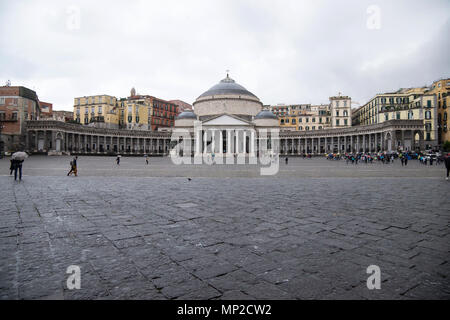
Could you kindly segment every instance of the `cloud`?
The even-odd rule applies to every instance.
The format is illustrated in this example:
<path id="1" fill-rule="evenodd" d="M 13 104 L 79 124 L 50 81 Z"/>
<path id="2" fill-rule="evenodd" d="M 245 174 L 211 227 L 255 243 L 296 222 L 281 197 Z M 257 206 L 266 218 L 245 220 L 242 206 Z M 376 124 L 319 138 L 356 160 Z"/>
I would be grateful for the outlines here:
<path id="1" fill-rule="evenodd" d="M 139 93 L 149 94 L 165 99 L 179 99 L 192 103 L 199 95 L 224 77 L 226 69 L 230 69 L 233 78 L 258 96 L 264 104 L 289 103 L 326 103 L 329 96 L 340 92 L 352 96 L 354 100 L 363 103 L 377 93 L 403 87 L 428 84 L 437 79 L 450 76 L 450 64 L 447 53 L 449 49 L 450 5 L 448 1 L 318 1 L 235 1 L 231 0 L 203 1 L 83 1 L 10 1 L 0 3 L 0 26 L 2 30 L 0 41 L 0 81 L 12 80 L 13 85 L 24 85 L 36 90 L 41 100 L 53 102 L 56 109 L 72 110 L 73 97 L 97 94 L 108 94 L 120 97 L 127 96 L 131 87 L 136 87 Z M 367 28 L 367 7 L 374 5 L 380 9 L 380 29 L 372 30 Z"/>

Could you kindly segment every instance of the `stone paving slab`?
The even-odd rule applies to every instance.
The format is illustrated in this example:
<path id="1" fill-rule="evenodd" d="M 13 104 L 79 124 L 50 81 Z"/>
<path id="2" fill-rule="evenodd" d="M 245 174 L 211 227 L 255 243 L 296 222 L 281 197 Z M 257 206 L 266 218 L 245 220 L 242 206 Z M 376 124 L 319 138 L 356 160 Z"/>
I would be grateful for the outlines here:
<path id="1" fill-rule="evenodd" d="M 428 172 L 428 176 L 403 177 L 391 175 L 395 169 L 387 168 L 377 177 L 358 177 L 358 171 L 349 171 L 343 162 L 336 164 L 317 159 L 317 167 L 307 160 L 295 159 L 291 170 L 299 170 L 298 176 L 258 179 L 250 177 L 194 177 L 190 171 L 183 174 L 193 176 L 191 182 L 182 177 L 128 177 L 108 168 L 110 175 L 102 176 L 87 171 L 88 176 L 68 177 L 43 168 L 42 175 L 27 174 L 20 183 L 7 175 L 7 161 L 0 160 L 0 196 L 2 200 L 0 211 L 0 299 L 450 299 L 450 196 L 450 182 L 438 177 L 443 168 L 423 168 L 418 164 L 410 169 Z M 372 264 L 381 267 L 381 290 L 368 290 L 366 268 Z M 81 290 L 68 290 L 66 268 L 71 265 L 81 266 Z M 333 177 L 321 177 L 321 166 L 335 166 Z M 45 159 L 31 157 L 26 164 L 31 168 L 41 164 Z M 161 174 L 170 167 L 167 160 L 161 159 Z M 309 170 L 320 177 L 313 178 L 301 173 Z M 210 166 L 202 169 L 209 175 Z M 97 158 L 84 160 L 95 163 Z"/>

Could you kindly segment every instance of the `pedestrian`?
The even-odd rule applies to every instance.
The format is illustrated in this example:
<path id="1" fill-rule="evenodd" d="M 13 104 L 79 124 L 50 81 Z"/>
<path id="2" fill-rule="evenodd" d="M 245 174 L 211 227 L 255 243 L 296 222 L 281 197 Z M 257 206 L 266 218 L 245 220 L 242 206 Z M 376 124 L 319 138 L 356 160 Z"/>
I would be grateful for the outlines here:
<path id="1" fill-rule="evenodd" d="M 117 156 L 116 160 L 116 164 L 120 166 L 120 156 Z"/>
<path id="2" fill-rule="evenodd" d="M 446 176 L 446 180 L 449 180 L 450 166 L 450 153 L 449 153 L 444 157 L 444 161 L 447 172 Z"/>
<path id="3" fill-rule="evenodd" d="M 68 173 L 67 176 L 74 174 L 76 177 L 77 175 L 77 158 L 78 158 L 76 155 L 70 163 L 71 169 Z"/>
<path id="4" fill-rule="evenodd" d="M 404 160 L 404 163 L 406 167 L 408 162 L 408 157 L 406 156 Z"/>
<path id="5" fill-rule="evenodd" d="M 19 170 L 19 180 L 22 180 L 22 164 L 24 161 L 25 160 L 21 160 L 15 159 L 11 161 L 13 161 L 14 172 L 14 176 L 15 182 L 17 179 L 17 174 Z"/>
<path id="6" fill-rule="evenodd" d="M 148 156 L 146 153 L 144 156 L 146 163 L 147 166 L 149 163 Z"/>
<path id="7" fill-rule="evenodd" d="M 214 164 L 215 155 L 214 151 L 211 156 L 212 162 Z"/>
<path id="8" fill-rule="evenodd" d="M 403 167 L 404 165 L 404 161 L 405 161 L 404 157 L 401 157 L 401 163 Z"/>
<path id="9" fill-rule="evenodd" d="M 288 157 L 286 157 L 285 160 L 285 164 L 288 165 Z"/>
<path id="10" fill-rule="evenodd" d="M 434 158 L 430 157 L 430 166 L 434 165 L 433 164 L 433 159 Z"/>

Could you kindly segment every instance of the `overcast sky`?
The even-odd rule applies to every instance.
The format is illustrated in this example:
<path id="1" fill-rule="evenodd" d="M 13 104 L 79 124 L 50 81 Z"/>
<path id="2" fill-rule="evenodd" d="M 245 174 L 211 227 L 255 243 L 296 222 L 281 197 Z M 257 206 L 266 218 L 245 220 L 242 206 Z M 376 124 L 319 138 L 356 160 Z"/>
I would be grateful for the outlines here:
<path id="1" fill-rule="evenodd" d="M 392 0 L 386 1 L 316 1 L 255 1 L 234 0 L 182 1 L 6 1 L 0 0 L 0 80 L 2 86 L 9 78 L 13 85 L 23 85 L 37 91 L 40 100 L 54 103 L 54 109 L 72 110 L 74 97 L 102 94 L 126 97 L 134 85 L 139 94 L 148 94 L 164 99 L 180 99 L 192 104 L 199 95 L 224 78 L 228 68 L 232 78 L 258 96 L 264 104 L 291 103 L 327 103 L 329 96 L 342 93 L 363 104 L 377 93 L 395 90 L 401 87 L 430 85 L 433 80 L 450 76 L 450 0 L 411 1 Z"/>

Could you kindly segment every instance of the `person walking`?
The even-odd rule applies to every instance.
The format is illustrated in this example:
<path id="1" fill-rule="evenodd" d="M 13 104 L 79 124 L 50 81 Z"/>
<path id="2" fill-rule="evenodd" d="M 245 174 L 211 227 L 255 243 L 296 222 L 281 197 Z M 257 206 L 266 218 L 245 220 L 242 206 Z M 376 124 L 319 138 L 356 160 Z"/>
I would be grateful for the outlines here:
<path id="1" fill-rule="evenodd" d="M 146 153 L 144 156 L 146 163 L 147 166 L 149 163 L 148 156 Z"/>
<path id="2" fill-rule="evenodd" d="M 19 173 L 19 180 L 22 180 L 22 165 L 24 161 L 28 156 L 28 154 L 22 151 L 18 151 L 18 152 L 13 153 L 11 157 L 12 162 L 11 165 L 14 169 L 14 175 L 16 181 L 17 179 L 17 173 Z"/>
<path id="3" fill-rule="evenodd" d="M 404 161 L 405 166 L 407 166 L 408 160 L 408 156 L 405 156 Z"/>
<path id="4" fill-rule="evenodd" d="M 449 180 L 450 166 L 450 153 L 446 153 L 448 154 L 444 157 L 443 161 L 444 160 L 445 165 L 447 172 L 446 176 L 446 180 Z"/>
<path id="5" fill-rule="evenodd" d="M 120 165 L 120 156 L 118 155 L 116 159 L 116 163 L 119 167 Z"/>
<path id="6" fill-rule="evenodd" d="M 401 157 L 401 163 L 403 167 L 404 165 L 405 158 L 403 157 Z"/>
<path id="7" fill-rule="evenodd" d="M 285 164 L 288 165 L 288 157 L 286 157 L 285 160 Z"/>
<path id="8" fill-rule="evenodd" d="M 78 157 L 76 155 L 70 163 L 71 167 L 71 169 L 68 173 L 67 176 L 74 174 L 76 177 L 77 175 L 77 161 Z"/>

